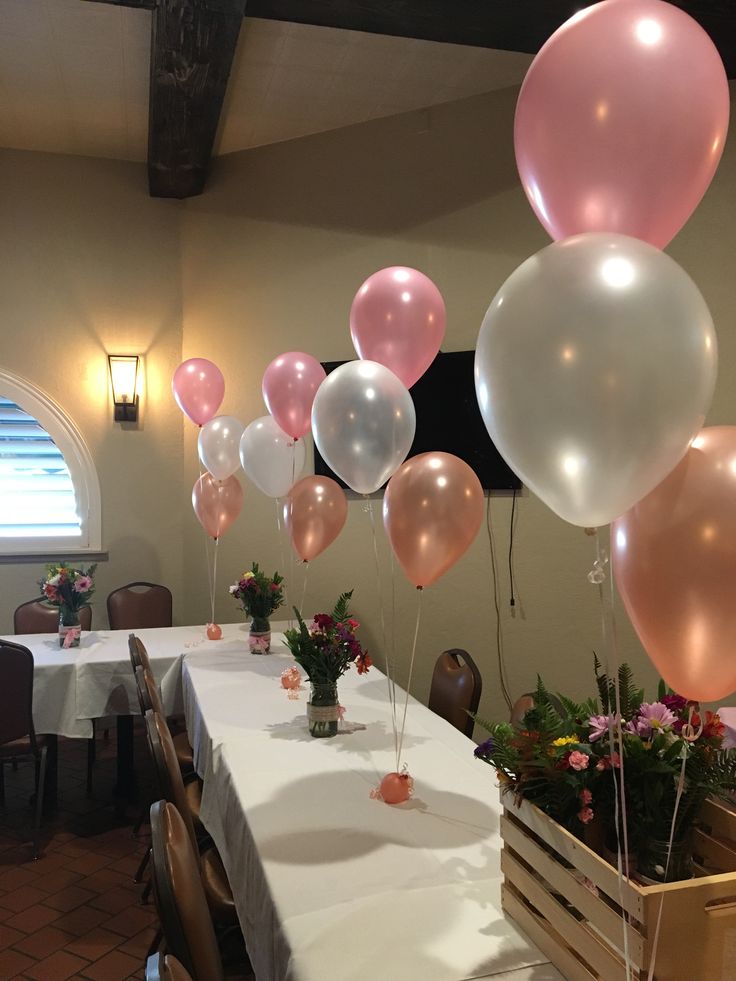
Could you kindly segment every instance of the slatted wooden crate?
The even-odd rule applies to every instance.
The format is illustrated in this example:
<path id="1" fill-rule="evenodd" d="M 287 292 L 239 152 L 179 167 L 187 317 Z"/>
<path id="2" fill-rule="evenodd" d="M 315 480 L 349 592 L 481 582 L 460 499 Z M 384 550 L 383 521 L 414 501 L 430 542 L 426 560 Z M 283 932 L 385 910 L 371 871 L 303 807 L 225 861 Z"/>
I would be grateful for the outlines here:
<path id="1" fill-rule="evenodd" d="M 701 812 L 701 826 L 695 835 L 696 879 L 644 887 L 626 879 L 621 883 L 615 869 L 596 853 L 530 803 L 523 801 L 520 808 L 509 801 L 501 820 L 503 885 L 502 898 L 504 910 L 511 916 L 569 981 L 625 981 L 623 909 L 627 914 L 628 949 L 635 981 L 646 981 L 651 961 L 658 913 L 662 902 L 662 917 L 655 964 L 654 981 L 736 981 L 736 812 L 709 800 Z"/>

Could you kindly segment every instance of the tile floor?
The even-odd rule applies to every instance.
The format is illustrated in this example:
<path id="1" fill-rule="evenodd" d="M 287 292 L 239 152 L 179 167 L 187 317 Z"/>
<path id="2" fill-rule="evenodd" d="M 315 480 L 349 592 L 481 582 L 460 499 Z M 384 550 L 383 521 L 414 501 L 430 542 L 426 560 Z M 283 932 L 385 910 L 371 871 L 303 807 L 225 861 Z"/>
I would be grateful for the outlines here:
<path id="1" fill-rule="evenodd" d="M 6 803 L 0 810 L 0 981 L 8 979 L 119 981 L 144 978 L 145 957 L 155 933 L 157 920 L 154 904 L 141 905 L 142 886 L 133 883 L 133 876 L 149 840 L 146 825 L 138 840 L 130 834 L 137 810 L 132 805 L 125 821 L 116 818 L 111 802 L 115 760 L 115 729 L 113 725 L 107 742 L 101 732 L 98 736 L 93 796 L 86 796 L 86 742 L 59 739 L 58 809 L 44 821 L 42 858 L 32 861 L 30 844 L 21 843 L 28 835 L 33 816 L 29 801 L 33 788 L 33 766 L 20 762 L 17 773 L 5 766 Z M 136 763 L 143 796 L 150 793 L 152 781 L 141 727 L 136 726 Z M 242 975 L 227 971 L 233 981 Z"/>

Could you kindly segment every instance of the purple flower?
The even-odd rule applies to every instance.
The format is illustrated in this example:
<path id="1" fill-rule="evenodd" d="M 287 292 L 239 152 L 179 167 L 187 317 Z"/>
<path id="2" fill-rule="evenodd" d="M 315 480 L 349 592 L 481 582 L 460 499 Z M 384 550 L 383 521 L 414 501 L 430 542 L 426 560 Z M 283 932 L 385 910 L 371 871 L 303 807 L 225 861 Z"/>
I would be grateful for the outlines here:
<path id="1" fill-rule="evenodd" d="M 590 727 L 589 742 L 593 743 L 605 735 L 609 733 L 610 726 L 617 727 L 619 723 L 619 717 L 617 713 L 614 714 L 591 716 L 588 721 Z"/>
<path id="2" fill-rule="evenodd" d="M 81 593 L 91 590 L 93 582 L 90 576 L 82 575 L 75 580 L 73 587 L 76 592 Z"/>
<path id="3" fill-rule="evenodd" d="M 677 721 L 676 715 L 662 702 L 642 703 L 635 718 L 627 725 L 627 731 L 632 732 L 645 739 L 651 738 L 656 732 L 670 730 Z"/>
<path id="4" fill-rule="evenodd" d="M 474 751 L 474 757 L 483 759 L 493 751 L 493 741 L 490 737 L 477 746 Z"/>

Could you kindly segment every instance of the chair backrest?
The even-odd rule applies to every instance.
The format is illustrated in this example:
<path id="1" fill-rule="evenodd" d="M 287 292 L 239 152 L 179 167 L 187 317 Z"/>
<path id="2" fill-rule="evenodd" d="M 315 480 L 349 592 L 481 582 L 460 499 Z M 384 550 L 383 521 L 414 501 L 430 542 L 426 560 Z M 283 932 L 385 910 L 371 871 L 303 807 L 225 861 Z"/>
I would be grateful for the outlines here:
<path id="1" fill-rule="evenodd" d="M 153 863 L 154 893 L 167 951 L 176 958 L 194 981 L 223 981 L 223 970 L 216 937 L 201 880 L 197 854 L 192 846 L 184 820 L 174 805 L 164 799 L 152 804 L 150 814 Z M 171 972 L 171 977 L 178 979 L 188 976 Z"/>
<path id="2" fill-rule="evenodd" d="M 59 609 L 38 599 L 25 602 L 17 607 L 14 613 L 14 634 L 54 633 L 58 631 L 59 625 Z M 82 630 L 87 631 L 91 630 L 92 612 L 91 607 L 87 606 L 79 610 L 79 617 Z"/>
<path id="3" fill-rule="evenodd" d="M 162 585 L 145 582 L 133 582 L 117 589 L 110 593 L 107 599 L 108 616 L 111 629 L 138 629 L 154 627 L 170 627 L 172 623 L 172 595 L 169 589 Z"/>
<path id="4" fill-rule="evenodd" d="M 428 703 L 429 708 L 469 737 L 473 734 L 474 720 L 466 713 L 477 712 L 482 690 L 482 680 L 479 670 L 472 658 L 466 651 L 459 649 L 451 649 L 441 654 L 437 659 L 433 673 Z"/>
<path id="5" fill-rule="evenodd" d="M 534 708 L 535 703 L 532 693 L 525 693 L 518 698 L 511 709 L 510 720 L 511 724 L 518 727 L 521 725 L 523 719 L 527 712 Z"/>
<path id="6" fill-rule="evenodd" d="M 156 772 L 161 794 L 168 801 L 174 804 L 181 815 L 190 836 L 191 843 L 195 853 L 198 849 L 195 828 L 188 802 L 184 783 L 170 731 L 164 718 L 150 709 L 145 714 L 146 729 L 149 748 Z"/>
<path id="7" fill-rule="evenodd" d="M 143 682 L 145 686 L 146 696 L 150 707 L 155 713 L 159 714 L 162 718 L 166 717 L 163 707 L 158 689 L 153 674 L 149 669 L 143 668 L 142 673 Z"/>
<path id="8" fill-rule="evenodd" d="M 139 664 L 135 670 L 135 677 L 138 700 L 142 718 L 145 719 L 146 712 L 153 709 L 148 692 L 144 677 L 144 669 Z"/>
<path id="9" fill-rule="evenodd" d="M 172 955 L 158 951 L 153 955 L 149 956 L 146 966 L 146 981 L 192 981 L 192 977 L 177 959 Z"/>
<path id="10" fill-rule="evenodd" d="M 33 725 L 32 710 L 34 660 L 31 651 L 21 645 L 5 641 L 0 644 L 0 745 L 29 736 L 35 751 L 35 733 Z"/>
<path id="11" fill-rule="evenodd" d="M 151 670 L 150 659 L 144 644 L 135 634 L 131 633 L 128 640 L 129 654 L 134 673 L 138 666 Z"/>

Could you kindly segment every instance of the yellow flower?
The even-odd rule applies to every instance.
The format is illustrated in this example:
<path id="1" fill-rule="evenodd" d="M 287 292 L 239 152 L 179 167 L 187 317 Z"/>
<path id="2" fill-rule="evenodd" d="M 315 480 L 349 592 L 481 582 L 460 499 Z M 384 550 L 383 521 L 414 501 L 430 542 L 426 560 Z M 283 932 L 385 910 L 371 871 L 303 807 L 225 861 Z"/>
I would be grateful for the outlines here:
<path id="1" fill-rule="evenodd" d="M 254 578 L 254 574 L 252 571 L 248 571 L 243 573 L 241 578 L 243 579 L 247 579 Z"/>
<path id="2" fill-rule="evenodd" d="M 578 744 L 578 739 L 574 736 L 565 736 L 557 739 L 552 742 L 552 746 L 561 747 L 572 744 Z"/>

